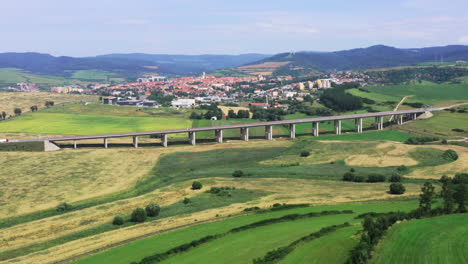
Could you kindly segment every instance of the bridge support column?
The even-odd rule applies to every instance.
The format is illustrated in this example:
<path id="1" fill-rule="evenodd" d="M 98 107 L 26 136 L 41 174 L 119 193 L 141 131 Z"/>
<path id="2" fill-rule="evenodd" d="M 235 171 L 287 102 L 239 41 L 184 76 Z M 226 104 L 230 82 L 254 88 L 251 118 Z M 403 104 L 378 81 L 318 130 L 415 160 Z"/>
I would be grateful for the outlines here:
<path id="1" fill-rule="evenodd" d="M 411 119 L 414 120 L 418 119 L 417 118 L 417 113 L 412 113 L 411 115 Z"/>
<path id="2" fill-rule="evenodd" d="M 397 115 L 396 118 L 398 126 L 399 125 L 403 124 L 403 115 Z"/>
<path id="3" fill-rule="evenodd" d="M 136 148 L 138 148 L 138 136 L 133 136 L 133 146 Z"/>
<path id="4" fill-rule="evenodd" d="M 108 138 L 104 138 L 104 148 L 108 148 Z"/>
<path id="5" fill-rule="evenodd" d="M 334 128 L 335 134 L 340 135 L 341 135 L 341 131 L 342 129 L 341 124 L 341 120 L 335 120 L 334 123 Z"/>
<path id="6" fill-rule="evenodd" d="M 289 130 L 290 138 L 293 139 L 296 137 L 296 133 L 295 124 L 290 124 L 289 126 Z"/>
<path id="7" fill-rule="evenodd" d="M 222 143 L 223 141 L 223 130 L 215 130 L 216 141 L 219 143 Z"/>
<path id="8" fill-rule="evenodd" d="M 77 141 L 74 141 L 73 148 L 76 149 L 77 149 Z"/>
<path id="9" fill-rule="evenodd" d="M 241 140 L 248 141 L 249 141 L 249 128 L 241 128 L 240 135 L 241 133 Z"/>
<path id="10" fill-rule="evenodd" d="M 362 122 L 362 118 L 356 118 L 355 120 L 356 130 L 358 133 L 362 133 L 363 129 Z"/>
<path id="11" fill-rule="evenodd" d="M 383 116 L 379 116 L 375 118 L 375 125 L 377 130 L 383 130 Z"/>
<path id="12" fill-rule="evenodd" d="M 268 140 L 272 140 L 273 138 L 272 127 L 271 125 L 267 125 L 266 127 L 265 125 L 265 138 Z"/>
<path id="13" fill-rule="evenodd" d="M 189 143 L 192 145 L 196 145 L 196 133 L 194 132 L 189 132 Z"/>
<path id="14" fill-rule="evenodd" d="M 167 147 L 168 145 L 167 134 L 161 134 L 161 144 L 163 147 Z"/>
<path id="15" fill-rule="evenodd" d="M 319 136 L 319 122 L 314 122 L 313 125 L 313 136 Z"/>

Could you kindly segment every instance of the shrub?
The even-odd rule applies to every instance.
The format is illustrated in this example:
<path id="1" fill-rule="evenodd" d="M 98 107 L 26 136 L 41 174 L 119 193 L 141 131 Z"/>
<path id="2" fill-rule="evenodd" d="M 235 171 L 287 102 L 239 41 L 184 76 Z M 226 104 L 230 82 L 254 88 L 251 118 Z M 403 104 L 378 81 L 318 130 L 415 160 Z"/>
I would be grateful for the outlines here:
<path id="1" fill-rule="evenodd" d="M 395 194 L 400 195 L 398 194 L 403 194 L 406 190 L 402 183 L 393 183 L 389 185 L 389 190 L 391 194 Z"/>
<path id="2" fill-rule="evenodd" d="M 405 165 L 402 165 L 398 166 L 396 170 L 401 174 L 407 172 L 408 170 L 408 169 Z"/>
<path id="3" fill-rule="evenodd" d="M 115 216 L 112 223 L 114 225 L 123 225 L 124 223 L 124 219 L 120 216 Z"/>
<path id="4" fill-rule="evenodd" d="M 234 177 L 240 177 L 244 176 L 244 172 L 241 170 L 237 170 L 233 172 L 232 175 Z"/>
<path id="5" fill-rule="evenodd" d="M 355 171 L 354 167 L 353 169 L 352 167 L 350 170 L 351 173 L 354 173 Z"/>
<path id="6" fill-rule="evenodd" d="M 401 182 L 402 180 L 402 176 L 397 173 L 393 173 L 390 178 L 389 181 L 392 182 Z"/>
<path id="7" fill-rule="evenodd" d="M 428 142 L 431 142 L 439 140 L 439 138 L 435 137 L 409 137 L 404 143 L 406 144 L 421 145 Z"/>
<path id="8" fill-rule="evenodd" d="M 188 198 L 184 198 L 182 202 L 184 203 L 182 204 L 188 204 L 192 201 Z"/>
<path id="9" fill-rule="evenodd" d="M 446 139 L 444 139 L 440 142 L 445 145 L 449 143 L 448 142 Z"/>
<path id="10" fill-rule="evenodd" d="M 202 183 L 198 181 L 194 181 L 192 184 L 192 188 L 193 190 L 197 190 L 202 189 Z"/>
<path id="11" fill-rule="evenodd" d="M 64 202 L 60 204 L 56 207 L 56 211 L 60 212 L 64 212 L 69 211 L 72 209 L 72 205 L 68 203 Z"/>
<path id="12" fill-rule="evenodd" d="M 308 151 L 302 151 L 300 154 L 301 157 L 306 157 L 310 156 L 310 152 Z"/>
<path id="13" fill-rule="evenodd" d="M 386 181 L 386 177 L 384 175 L 378 174 L 369 174 L 367 180 L 367 182 L 371 183 L 378 182 L 384 182 Z"/>
<path id="14" fill-rule="evenodd" d="M 147 217 L 146 211 L 142 208 L 135 208 L 131 215 L 131 221 L 134 222 L 140 222 L 140 223 L 145 221 Z"/>
<path id="15" fill-rule="evenodd" d="M 152 203 L 150 204 L 148 204 L 145 209 L 147 216 L 151 217 L 155 217 L 159 215 L 160 211 L 160 206 L 156 204 Z"/>
<path id="16" fill-rule="evenodd" d="M 468 184 L 468 173 L 457 173 L 453 179 L 453 184 Z"/>
<path id="17" fill-rule="evenodd" d="M 355 175 L 351 172 L 348 172 L 344 173 L 343 177 L 343 181 L 354 181 L 355 177 Z"/>
<path id="18" fill-rule="evenodd" d="M 367 179 L 363 176 L 355 176 L 354 178 L 354 182 L 363 182 Z"/>
<path id="19" fill-rule="evenodd" d="M 462 132 L 466 131 L 463 129 L 455 128 L 453 129 L 452 130 L 452 131 L 457 132 Z"/>
<path id="20" fill-rule="evenodd" d="M 454 161 L 458 159 L 458 155 L 457 152 L 451 149 L 447 150 L 442 154 L 442 155 L 444 159 L 450 161 Z"/>

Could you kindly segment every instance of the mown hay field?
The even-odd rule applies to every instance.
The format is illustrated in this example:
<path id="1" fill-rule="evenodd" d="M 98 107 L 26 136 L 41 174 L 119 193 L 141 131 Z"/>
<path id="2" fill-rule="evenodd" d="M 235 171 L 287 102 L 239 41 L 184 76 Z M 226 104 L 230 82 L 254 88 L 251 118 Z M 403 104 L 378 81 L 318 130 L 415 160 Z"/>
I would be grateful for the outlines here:
<path id="1" fill-rule="evenodd" d="M 412 220 L 395 225 L 388 231 L 384 238 L 379 244 L 371 260 L 371 263 L 379 264 L 394 263 L 423 264 L 421 263 L 465 263 L 468 258 L 468 243 L 466 243 L 468 232 L 468 214 L 456 214 L 423 219 Z"/>

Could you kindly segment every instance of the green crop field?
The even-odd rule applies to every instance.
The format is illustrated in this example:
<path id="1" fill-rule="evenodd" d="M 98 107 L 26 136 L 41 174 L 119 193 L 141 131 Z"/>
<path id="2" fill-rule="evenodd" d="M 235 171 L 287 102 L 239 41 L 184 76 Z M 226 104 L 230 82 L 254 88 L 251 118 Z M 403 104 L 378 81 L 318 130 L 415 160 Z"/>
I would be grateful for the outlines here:
<path id="1" fill-rule="evenodd" d="M 394 128 L 399 130 L 418 133 L 431 134 L 436 136 L 447 137 L 468 136 L 468 113 L 453 113 L 446 111 L 438 111 L 433 113 L 434 117 L 427 119 L 423 120 L 419 120 L 416 122 L 410 122 Z M 458 129 L 456 128 L 465 130 L 465 132 L 460 132 L 454 131 L 451 129 Z"/>
<path id="2" fill-rule="evenodd" d="M 390 263 L 406 263 L 410 264 L 427 263 L 466 263 L 468 259 L 468 244 L 466 240 L 468 236 L 468 214 L 459 214 L 457 215 L 450 215 L 418 220 L 413 220 L 401 223 L 396 225 L 390 229 L 384 239 L 379 245 L 371 260 L 371 263 L 381 264 Z"/>
<path id="3" fill-rule="evenodd" d="M 361 226 L 350 226 L 352 227 L 347 227 L 310 242 L 297 249 L 280 261 L 281 264 L 312 263 L 320 264 L 325 263 L 345 263 L 348 257 L 350 250 L 357 244 L 359 237 L 356 233 L 360 230 Z"/>
<path id="4" fill-rule="evenodd" d="M 411 102 L 420 102 L 425 104 L 432 105 L 448 102 L 464 102 L 468 101 L 468 86 L 464 84 L 438 84 L 427 82 L 420 84 L 386 86 L 365 87 L 370 93 L 363 92 L 356 89 L 352 89 L 348 91 L 352 94 L 374 100 L 378 102 L 391 101 L 400 101 L 405 96 L 413 96 L 406 101 Z"/>
<path id="5" fill-rule="evenodd" d="M 77 70 L 79 71 L 74 71 L 71 76 L 71 78 L 76 79 L 82 80 L 97 81 L 112 81 L 110 80 L 117 81 L 125 81 L 125 79 L 120 77 L 115 73 L 98 70 Z"/>
<path id="6" fill-rule="evenodd" d="M 310 207 L 243 216 L 218 222 L 200 225 L 155 236 L 132 242 L 126 245 L 110 249 L 101 253 L 78 260 L 72 263 L 86 264 L 91 263 L 102 263 L 106 262 L 118 264 L 127 264 L 133 261 L 138 261 L 149 255 L 163 252 L 174 247 L 208 235 L 212 235 L 226 232 L 233 228 L 266 219 L 279 217 L 290 214 L 304 214 L 310 212 L 318 212 L 326 210 L 353 210 L 355 214 L 345 215 L 326 216 L 301 220 L 296 223 L 298 229 L 290 234 L 287 229 L 288 225 L 282 223 L 260 228 L 258 235 L 262 235 L 266 238 L 270 237 L 267 231 L 275 232 L 277 236 L 268 244 L 276 248 L 258 248 L 258 252 L 250 252 L 249 247 L 257 246 L 262 247 L 261 243 L 255 243 L 258 239 L 246 240 L 253 229 L 242 234 L 242 232 L 232 235 L 226 236 L 224 240 L 216 240 L 205 245 L 210 250 L 209 254 L 204 250 L 195 249 L 185 254 L 175 257 L 173 260 L 188 261 L 188 255 L 197 259 L 209 260 L 216 255 L 216 249 L 231 246 L 241 247 L 243 259 L 236 263 L 251 263 L 251 256 L 262 256 L 268 251 L 286 245 L 289 241 L 312 232 L 321 226 L 328 226 L 334 223 L 342 223 L 346 221 L 353 223 L 360 223 L 361 219 L 352 219 L 356 215 L 372 211 L 378 212 L 397 211 L 410 211 L 418 206 L 417 200 L 402 200 L 346 204 Z M 237 253 L 231 250 L 221 251 L 231 255 Z M 284 244 L 274 244 L 276 239 L 281 240 Z M 336 239 L 334 243 L 341 243 L 341 239 Z M 224 257 L 225 261 L 230 260 Z"/>
<path id="7" fill-rule="evenodd" d="M 25 82 L 30 82 L 35 83 L 41 85 L 45 85 L 49 86 L 54 85 L 62 85 L 70 83 L 69 81 L 64 78 L 51 76 L 39 75 L 29 73 L 24 71 L 20 69 L 10 68 L 0 68 L 0 85 L 8 86 L 9 85 L 16 85 L 16 83 Z"/>

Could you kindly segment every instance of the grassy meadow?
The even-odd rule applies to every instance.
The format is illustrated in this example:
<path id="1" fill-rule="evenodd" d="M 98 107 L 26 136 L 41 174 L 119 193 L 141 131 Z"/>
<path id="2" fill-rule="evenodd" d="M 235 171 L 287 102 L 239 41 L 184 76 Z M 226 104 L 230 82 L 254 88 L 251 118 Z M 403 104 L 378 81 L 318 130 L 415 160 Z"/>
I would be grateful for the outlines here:
<path id="1" fill-rule="evenodd" d="M 428 105 L 449 104 L 454 104 L 458 102 L 464 102 L 468 101 L 468 86 L 465 84 L 437 84 L 428 82 L 424 82 L 420 84 L 402 85 L 365 87 L 369 92 L 364 92 L 357 89 L 353 89 L 349 90 L 350 93 L 361 97 L 369 98 L 378 102 L 391 101 L 399 102 L 404 96 L 411 96 L 406 102 L 420 102 Z"/>
<path id="2" fill-rule="evenodd" d="M 371 263 L 379 264 L 390 263 L 407 263 L 411 264 L 426 263 L 465 263 L 468 258 L 468 246 L 466 239 L 468 235 L 467 214 L 457 214 L 417 220 L 413 220 L 397 224 L 390 229 L 378 246 Z"/>
<path id="3" fill-rule="evenodd" d="M 20 69 L 14 68 L 0 68 L 0 86 L 13 86 L 17 83 L 24 82 L 30 82 L 35 83 L 39 85 L 43 85 L 48 86 L 57 85 L 57 86 L 66 84 L 70 83 L 66 78 L 51 76 L 40 75 L 29 73 Z"/>

